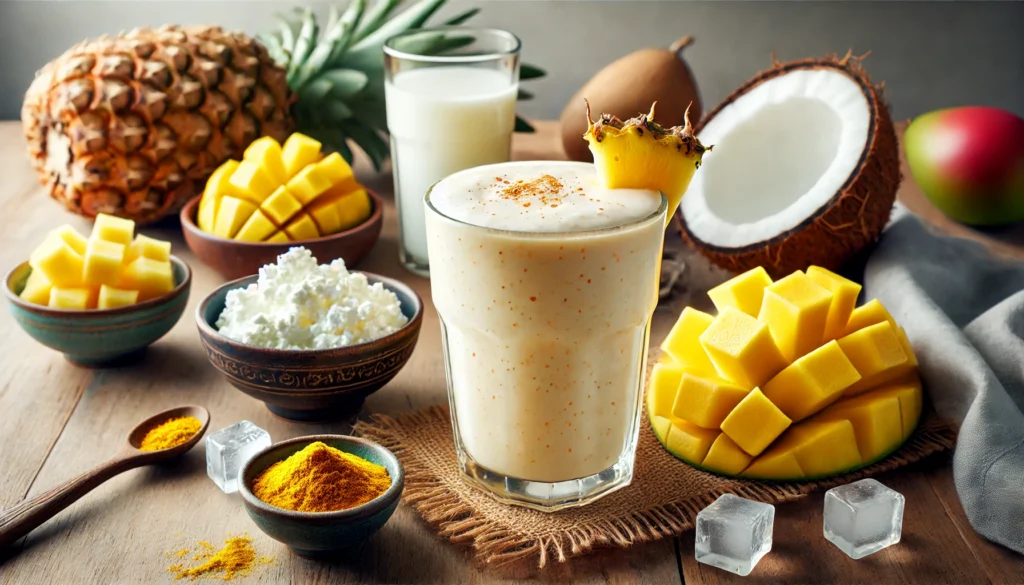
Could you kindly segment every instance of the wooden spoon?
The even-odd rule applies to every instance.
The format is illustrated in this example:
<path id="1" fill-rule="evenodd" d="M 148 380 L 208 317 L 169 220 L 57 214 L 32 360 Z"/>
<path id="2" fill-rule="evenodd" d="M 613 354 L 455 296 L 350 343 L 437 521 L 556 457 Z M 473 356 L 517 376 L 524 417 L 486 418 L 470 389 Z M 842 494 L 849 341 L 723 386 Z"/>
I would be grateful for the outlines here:
<path id="1" fill-rule="evenodd" d="M 210 418 L 209 412 L 203 407 L 190 405 L 170 409 L 150 417 L 140 423 L 128 434 L 126 442 L 111 460 L 34 498 L 28 499 L 13 507 L 0 513 L 0 550 L 7 547 L 109 479 L 125 471 L 139 467 L 168 461 L 182 455 L 196 445 L 207 429 Z M 158 451 L 143 451 L 139 449 L 142 440 L 149 431 L 170 419 L 191 416 L 203 423 L 198 432 L 182 444 Z"/>

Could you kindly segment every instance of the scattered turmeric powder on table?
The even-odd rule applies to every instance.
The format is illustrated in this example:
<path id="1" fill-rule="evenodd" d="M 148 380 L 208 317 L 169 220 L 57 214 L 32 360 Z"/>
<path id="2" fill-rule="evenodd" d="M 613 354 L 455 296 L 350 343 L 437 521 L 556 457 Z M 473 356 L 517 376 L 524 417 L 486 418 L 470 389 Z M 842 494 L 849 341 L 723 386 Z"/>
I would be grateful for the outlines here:
<path id="1" fill-rule="evenodd" d="M 171 448 L 186 442 L 202 428 L 202 422 L 193 417 L 181 417 L 179 418 L 171 419 L 150 430 L 143 438 L 139 448 L 143 451 L 156 451 Z"/>
<path id="2" fill-rule="evenodd" d="M 265 556 L 258 556 L 253 546 L 253 539 L 247 535 L 228 537 L 221 550 L 216 550 L 213 545 L 205 541 L 197 543 L 200 549 L 191 560 L 203 562 L 191 568 L 180 562 L 172 565 L 166 570 L 174 575 L 175 579 L 188 579 L 193 581 L 199 578 L 208 577 L 226 581 L 249 575 L 255 565 L 272 565 L 277 563 L 276 558 Z M 188 548 L 167 555 L 181 558 L 190 553 Z"/>

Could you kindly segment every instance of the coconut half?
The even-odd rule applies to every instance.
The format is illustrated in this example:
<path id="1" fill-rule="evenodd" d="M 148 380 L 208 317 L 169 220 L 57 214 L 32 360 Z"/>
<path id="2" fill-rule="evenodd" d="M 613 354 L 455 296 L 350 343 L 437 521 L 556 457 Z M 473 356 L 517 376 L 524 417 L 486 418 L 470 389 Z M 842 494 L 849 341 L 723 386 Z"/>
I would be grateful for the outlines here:
<path id="1" fill-rule="evenodd" d="M 848 55 L 841 60 L 834 57 L 779 64 L 748 81 L 708 114 L 697 132 L 701 143 L 715 145 L 714 156 L 706 157 L 700 171 L 696 173 L 679 207 L 683 237 L 718 265 L 738 273 L 761 265 L 775 278 L 815 265 L 836 269 L 877 238 L 888 220 L 901 178 L 896 137 L 887 106 L 857 60 Z"/>

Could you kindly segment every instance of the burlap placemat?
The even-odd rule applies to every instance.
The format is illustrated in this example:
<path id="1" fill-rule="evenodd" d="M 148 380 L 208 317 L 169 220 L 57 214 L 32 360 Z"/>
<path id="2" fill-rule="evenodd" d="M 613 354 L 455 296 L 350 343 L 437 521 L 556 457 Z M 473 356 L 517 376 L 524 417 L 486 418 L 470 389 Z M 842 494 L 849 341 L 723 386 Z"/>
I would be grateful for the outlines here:
<path id="1" fill-rule="evenodd" d="M 786 483 L 768 483 L 725 478 L 695 469 L 670 455 L 657 440 L 644 416 L 637 452 L 633 483 L 587 506 L 551 513 L 502 504 L 460 479 L 448 407 L 439 405 L 395 418 L 375 414 L 370 422 L 359 421 L 354 431 L 386 446 L 398 456 L 406 471 L 404 498 L 446 539 L 471 546 L 475 558 L 485 563 L 500 564 L 534 558 L 541 568 L 552 559 L 562 562 L 601 546 L 626 547 L 636 543 L 674 536 L 692 528 L 696 514 L 723 493 L 732 493 L 754 500 L 777 503 L 794 500 L 810 492 L 824 489 L 911 464 L 929 455 L 950 449 L 955 445 L 955 430 L 928 412 L 914 435 L 892 456 L 864 469 L 828 480 Z"/>

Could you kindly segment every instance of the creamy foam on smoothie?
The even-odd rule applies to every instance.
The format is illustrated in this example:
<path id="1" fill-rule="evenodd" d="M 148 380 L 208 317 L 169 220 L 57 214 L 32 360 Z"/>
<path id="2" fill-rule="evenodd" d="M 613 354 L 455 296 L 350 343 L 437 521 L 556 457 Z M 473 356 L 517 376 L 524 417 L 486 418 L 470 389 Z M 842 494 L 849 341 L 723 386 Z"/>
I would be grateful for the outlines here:
<path id="1" fill-rule="evenodd" d="M 662 195 L 653 191 L 621 189 L 607 189 L 602 186 L 593 165 L 585 163 L 543 161 L 480 166 L 456 173 L 442 180 L 430 192 L 429 201 L 438 212 L 453 219 L 477 226 L 511 231 L 561 233 L 593 230 L 626 225 L 643 219 L 658 211 Z"/>

